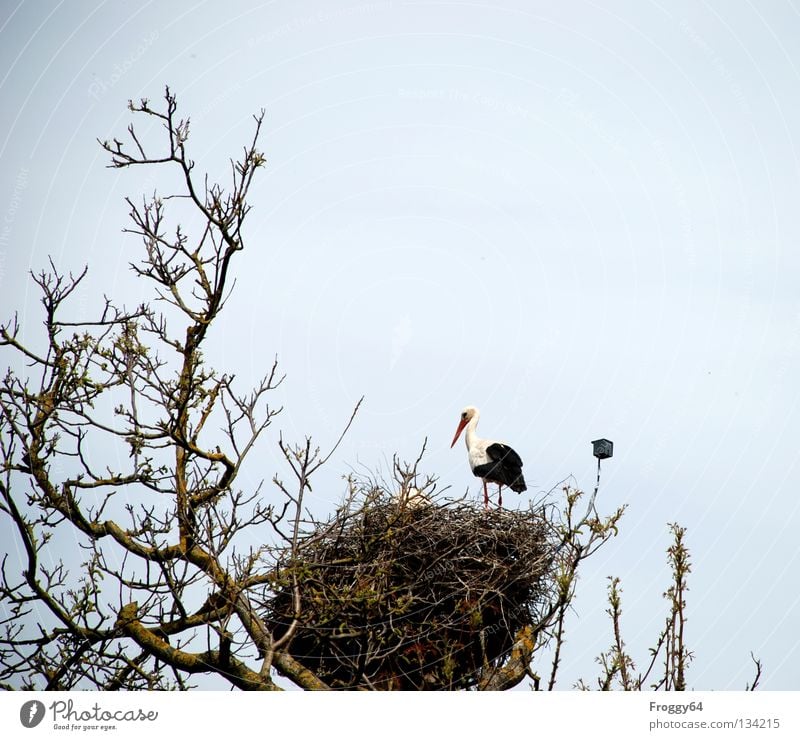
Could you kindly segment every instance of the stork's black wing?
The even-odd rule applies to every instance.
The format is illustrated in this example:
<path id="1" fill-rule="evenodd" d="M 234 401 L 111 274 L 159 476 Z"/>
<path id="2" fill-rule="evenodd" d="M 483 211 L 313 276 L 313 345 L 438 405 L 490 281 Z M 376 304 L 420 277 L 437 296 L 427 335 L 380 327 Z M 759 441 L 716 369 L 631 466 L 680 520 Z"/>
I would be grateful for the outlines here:
<path id="1" fill-rule="evenodd" d="M 486 451 L 490 459 L 494 462 L 498 462 L 511 467 L 522 468 L 523 463 L 517 452 L 507 445 L 498 442 L 487 446 Z"/>
<path id="2" fill-rule="evenodd" d="M 490 461 L 473 469 L 475 475 L 485 479 L 485 480 L 507 486 L 516 492 L 526 491 L 526 486 L 522 472 L 522 461 L 518 454 L 510 447 L 501 443 L 494 443 L 485 448 Z"/>

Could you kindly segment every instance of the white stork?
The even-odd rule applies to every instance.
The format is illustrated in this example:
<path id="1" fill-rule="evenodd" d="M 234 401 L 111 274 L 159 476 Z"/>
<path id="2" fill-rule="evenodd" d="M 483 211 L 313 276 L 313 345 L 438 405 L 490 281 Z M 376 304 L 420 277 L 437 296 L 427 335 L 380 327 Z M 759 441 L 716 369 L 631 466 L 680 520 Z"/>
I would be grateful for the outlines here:
<path id="1" fill-rule="evenodd" d="M 474 475 L 483 480 L 484 502 L 488 510 L 488 496 L 487 483 L 498 483 L 498 505 L 502 508 L 502 486 L 507 486 L 516 492 L 526 491 L 526 486 L 522 473 L 522 460 L 514 450 L 504 443 L 492 440 L 481 439 L 475 434 L 480 412 L 476 407 L 467 406 L 461 414 L 460 421 L 451 445 L 452 449 L 465 427 L 466 431 L 465 437 L 470 467 Z"/>

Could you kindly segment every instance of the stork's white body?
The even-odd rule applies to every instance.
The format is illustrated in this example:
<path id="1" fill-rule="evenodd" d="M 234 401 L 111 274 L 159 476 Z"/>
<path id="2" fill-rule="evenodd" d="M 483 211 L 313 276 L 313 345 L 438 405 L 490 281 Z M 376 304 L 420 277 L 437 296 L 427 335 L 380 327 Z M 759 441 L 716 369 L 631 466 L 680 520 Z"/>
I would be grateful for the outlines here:
<path id="1" fill-rule="evenodd" d="M 489 463 L 491 460 L 487 452 L 487 448 L 492 444 L 505 444 L 495 440 L 483 439 L 477 435 L 476 430 L 477 424 L 480 414 L 476 411 L 475 415 L 470 419 L 465 428 L 465 439 L 470 467 L 473 471 L 479 466 Z"/>

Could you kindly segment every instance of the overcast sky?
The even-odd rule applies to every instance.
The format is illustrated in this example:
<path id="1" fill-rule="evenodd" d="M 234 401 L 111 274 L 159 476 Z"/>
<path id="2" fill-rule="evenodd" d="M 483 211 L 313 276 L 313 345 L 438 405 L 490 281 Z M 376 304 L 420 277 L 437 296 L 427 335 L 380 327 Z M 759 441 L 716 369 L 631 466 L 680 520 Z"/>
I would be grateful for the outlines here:
<path id="1" fill-rule="evenodd" d="M 275 398 L 286 407 L 275 426 L 291 439 L 310 434 L 324 447 L 335 440 L 359 397 L 366 395 L 363 411 L 313 492 L 323 510 L 341 498 L 343 474 L 353 467 L 385 468 L 393 453 L 412 458 L 428 437 L 425 466 L 457 495 L 480 496 L 462 445 L 448 449 L 463 405 L 481 408 L 480 435 L 507 440 L 522 455 L 529 492 L 506 503 L 522 506 L 572 473 L 583 488 L 594 483 L 590 440 L 603 435 L 615 441 L 615 456 L 604 465 L 600 510 L 629 505 L 617 538 L 586 565 L 567 635 L 561 686 L 598 675 L 593 659 L 612 639 L 603 599 L 608 574 L 622 578 L 624 634 L 635 661 L 644 663 L 666 616 L 668 521 L 685 525 L 692 558 L 686 639 L 695 656 L 687 682 L 696 689 L 741 689 L 752 677 L 751 651 L 764 662 L 764 689 L 800 689 L 798 430 L 800 203 L 797 133 L 800 129 L 800 12 L 790 0 L 711 2 L 382 2 L 69 3 L 9 1 L 0 10 L 0 298 L 4 318 L 17 309 L 27 337 L 40 329 L 38 297 L 25 273 L 45 267 L 48 255 L 64 270 L 89 264 L 91 283 L 76 297 L 75 314 L 91 319 L 105 290 L 132 303 L 147 296 L 128 268 L 140 245 L 122 232 L 128 212 L 122 198 L 159 188 L 159 172 L 109 170 L 95 139 L 125 134 L 128 98 L 158 98 L 169 83 L 192 122 L 191 146 L 198 166 L 218 178 L 251 135 L 253 113 L 267 109 L 262 146 L 269 162 L 252 191 L 246 246 L 235 265 L 237 287 L 212 338 L 211 361 L 247 382 L 263 375 L 276 353 L 288 379 Z M 247 486 L 279 469 L 272 437 L 240 480 Z"/>

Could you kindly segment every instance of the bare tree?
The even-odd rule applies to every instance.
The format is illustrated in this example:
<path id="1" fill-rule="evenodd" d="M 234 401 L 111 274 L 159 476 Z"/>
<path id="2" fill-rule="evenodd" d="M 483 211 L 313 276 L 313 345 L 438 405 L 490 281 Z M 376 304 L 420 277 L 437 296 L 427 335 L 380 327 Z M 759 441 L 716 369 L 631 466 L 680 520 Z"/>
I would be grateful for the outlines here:
<path id="1" fill-rule="evenodd" d="M 40 350 L 22 342 L 16 318 L 1 327 L 0 344 L 16 353 L 16 370 L 9 368 L 0 387 L 0 424 L 3 467 L 0 482 L 0 507 L 21 545 L 22 567 L 6 553 L 0 575 L 2 634 L 0 641 L 0 680 L 6 688 L 184 688 L 192 673 L 214 673 L 241 689 L 274 689 L 273 668 L 303 688 L 326 688 L 286 652 L 287 636 L 270 634 L 253 605 L 253 595 L 268 588 L 271 576 L 267 546 L 236 548 L 244 531 L 298 519 L 309 477 L 328 458 L 308 444 L 280 446 L 299 479 L 277 505 L 267 504 L 261 490 L 241 491 L 236 486 L 237 475 L 249 453 L 280 410 L 269 405 L 269 393 L 282 382 L 275 363 L 256 387 L 242 393 L 231 377 L 205 365 L 202 349 L 231 289 L 231 263 L 244 246 L 243 226 L 250 209 L 247 198 L 255 174 L 265 161 L 257 146 L 264 113 L 255 116 L 253 138 L 239 159 L 231 162 L 227 189 L 197 174 L 187 151 L 189 120 L 178 118 L 176 96 L 167 88 L 162 110 L 144 99 L 129 106 L 133 113 L 161 124 L 163 143 L 153 151 L 130 124 L 127 139 L 101 142 L 116 169 L 142 165 L 176 170 L 181 185 L 176 192 L 129 203 L 132 233 L 141 237 L 145 258 L 131 268 L 154 288 L 156 300 L 128 311 L 107 298 L 95 321 L 69 321 L 68 302 L 87 273 L 63 275 L 53 266 L 35 277 L 44 309 L 45 336 Z M 201 225 L 193 235 L 169 223 L 170 207 Z M 53 553 L 80 553 L 80 563 L 66 561 Z"/>
<path id="2" fill-rule="evenodd" d="M 619 522 L 625 511 L 624 505 L 605 518 L 598 513 L 596 503 L 599 486 L 599 470 L 598 466 L 598 482 L 583 510 L 584 493 L 571 481 L 562 482 L 563 501 L 551 501 L 548 505 L 547 519 L 555 533 L 557 541 L 554 597 L 542 617 L 543 634 L 552 645 L 552 656 L 547 683 L 547 690 L 555 689 L 566 635 L 565 628 L 567 616 L 575 598 L 580 566 L 585 560 L 593 555 L 617 533 Z M 539 690 L 541 677 L 537 674 L 532 674 L 535 689 Z"/>
<path id="3" fill-rule="evenodd" d="M 601 674 L 597 680 L 597 687 L 604 691 L 612 690 L 615 686 L 624 691 L 639 691 L 644 689 L 686 691 L 686 671 L 694 655 L 686 648 L 685 639 L 687 577 L 691 570 L 689 552 L 685 543 L 685 528 L 673 523 L 669 525 L 673 540 L 666 551 L 673 579 L 664 596 L 669 601 L 669 612 L 663 629 L 657 638 L 654 646 L 649 650 L 650 656 L 643 671 L 637 671 L 636 664 L 626 649 L 622 634 L 622 590 L 619 577 L 609 577 L 607 613 L 611 620 L 613 637 L 610 649 L 600 654 L 596 660 L 601 667 Z M 581 680 L 578 685 L 581 689 L 591 688 Z"/>
<path id="4" fill-rule="evenodd" d="M 649 659 L 643 662 L 644 670 L 637 671 L 636 664 L 626 649 L 622 634 L 622 591 L 619 577 L 609 577 L 607 613 L 611 620 L 613 637 L 610 649 L 598 656 L 597 661 L 601 667 L 601 674 L 597 679 L 597 688 L 605 691 L 617 688 L 627 691 L 655 690 L 676 691 L 687 690 L 686 672 L 695 655 L 687 648 L 685 639 L 687 578 L 691 570 L 690 554 L 685 541 L 686 528 L 672 522 L 669 526 L 672 538 L 666 552 L 671 574 L 671 582 L 663 595 L 669 606 L 663 629 L 657 637 L 655 643 L 649 650 Z M 750 691 L 755 690 L 761 678 L 762 664 L 750 653 L 755 669 L 755 675 L 751 684 L 747 684 L 746 689 Z M 590 689 L 582 680 L 577 683 L 579 688 Z"/>

